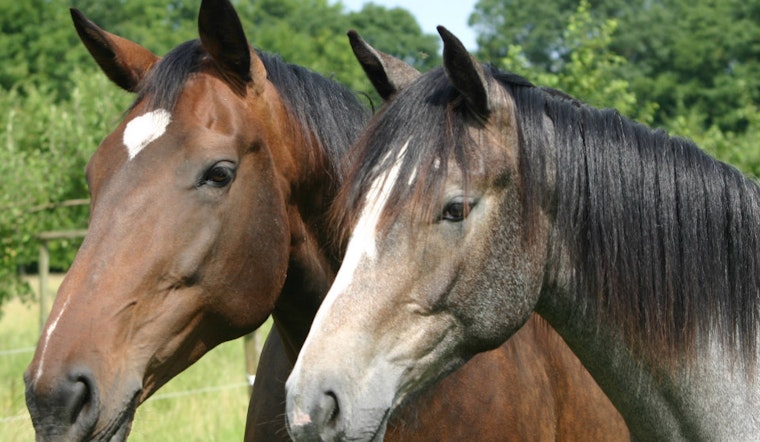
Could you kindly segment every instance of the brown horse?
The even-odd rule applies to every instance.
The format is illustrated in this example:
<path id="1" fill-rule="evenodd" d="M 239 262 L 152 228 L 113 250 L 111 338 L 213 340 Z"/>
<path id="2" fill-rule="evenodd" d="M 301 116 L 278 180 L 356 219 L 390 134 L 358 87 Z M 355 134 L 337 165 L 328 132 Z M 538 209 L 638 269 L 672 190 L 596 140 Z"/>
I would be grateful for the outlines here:
<path id="1" fill-rule="evenodd" d="M 380 440 L 394 410 L 478 353 L 503 345 L 537 312 L 563 336 L 621 412 L 637 440 L 668 441 L 757 441 L 760 429 L 760 186 L 732 167 L 709 157 L 692 143 L 630 121 L 613 110 L 598 110 L 555 90 L 537 87 L 523 77 L 476 62 L 456 37 L 441 26 L 444 64 L 403 88 L 371 122 L 354 150 L 355 164 L 335 202 L 336 224 L 352 226 L 342 266 L 318 313 L 286 386 L 289 429 L 296 440 Z M 380 81 L 396 76 L 381 72 Z"/>
<path id="2" fill-rule="evenodd" d="M 324 216 L 342 178 L 347 149 L 369 115 L 348 90 L 320 76 L 250 48 L 239 21 L 229 1 L 203 1 L 199 16 L 199 40 L 182 44 L 161 59 L 137 44 L 102 30 L 74 9 L 71 14 L 81 39 L 105 73 L 119 86 L 138 95 L 122 122 L 99 146 L 86 170 L 92 198 L 90 231 L 58 294 L 32 362 L 26 372 L 27 401 L 39 440 L 125 440 L 136 408 L 167 381 L 219 343 L 253 331 L 271 313 L 278 332 L 268 339 L 254 389 L 245 438 L 267 440 L 288 438 L 284 428 L 284 382 L 317 309 L 334 276 L 340 254 L 330 237 Z M 538 326 L 520 351 L 504 346 L 450 386 L 442 388 L 397 418 L 393 434 L 399 439 L 470 436 L 503 439 L 492 432 L 514 427 L 515 437 L 554 437 L 535 428 L 559 428 L 580 409 L 589 410 L 591 419 L 574 422 L 616 436 L 624 427 L 581 366 L 562 357 L 570 354 L 557 337 L 541 338 L 548 331 Z M 506 383 L 487 385 L 475 381 L 509 369 L 516 374 Z M 509 406 L 499 420 L 481 410 L 485 407 Z"/>
<path id="3" fill-rule="evenodd" d="M 119 86 L 138 95 L 121 124 L 108 135 L 91 158 L 86 171 L 92 202 L 89 232 L 57 296 L 34 357 L 25 374 L 27 402 L 39 440 L 123 440 L 127 437 L 135 408 L 170 379 L 215 346 L 256 329 L 275 310 L 278 299 L 299 300 L 304 334 L 333 276 L 337 261 L 324 250 L 326 242 L 321 218 L 340 178 L 340 164 L 354 136 L 370 115 L 350 91 L 314 73 L 250 49 L 238 18 L 229 1 L 203 1 L 199 16 L 199 40 L 184 42 L 161 59 L 135 43 L 104 31 L 73 9 L 72 16 L 79 36 L 105 73 Z"/>

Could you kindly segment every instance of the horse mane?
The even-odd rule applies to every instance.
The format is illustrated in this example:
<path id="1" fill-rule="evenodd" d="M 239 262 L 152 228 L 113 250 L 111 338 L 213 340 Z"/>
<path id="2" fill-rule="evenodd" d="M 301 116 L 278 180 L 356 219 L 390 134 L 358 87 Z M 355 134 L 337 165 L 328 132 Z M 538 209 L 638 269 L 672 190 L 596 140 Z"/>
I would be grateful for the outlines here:
<path id="1" fill-rule="evenodd" d="M 292 115 L 296 117 L 302 127 L 308 128 L 315 136 L 328 159 L 329 171 L 336 188 L 343 181 L 348 151 L 371 116 L 371 112 L 363 105 L 354 92 L 337 82 L 301 66 L 284 62 L 280 56 L 257 51 L 266 68 L 269 80 L 275 85 Z"/>
<path id="2" fill-rule="evenodd" d="M 733 167 L 710 157 L 689 140 L 669 136 L 664 130 L 654 130 L 626 118 L 613 109 L 595 109 L 569 97 L 536 88 L 514 87 L 496 71 L 494 77 L 510 90 L 516 104 L 521 143 L 523 189 L 544 189 L 552 192 L 557 229 L 565 240 L 566 252 L 577 265 L 575 292 L 580 296 L 591 296 L 610 323 L 622 325 L 623 336 L 646 356 L 671 364 L 681 355 L 693 363 L 698 348 L 717 337 L 722 346 L 751 365 L 757 356 L 756 339 L 760 317 L 760 188 Z M 547 196 L 536 190 L 523 192 L 528 217 Z M 556 186 L 550 190 L 541 185 L 547 160 L 556 163 Z M 545 116 L 551 120 L 555 130 L 547 131 Z M 541 157 L 551 151 L 555 158 Z"/>
<path id="3" fill-rule="evenodd" d="M 757 336 L 760 319 L 760 188 L 731 166 L 711 158 L 690 141 L 641 125 L 609 109 L 596 109 L 556 90 L 536 87 L 520 76 L 484 65 L 488 77 L 506 90 L 515 102 L 519 144 L 520 189 L 524 210 L 524 224 L 529 230 L 540 210 L 548 208 L 564 241 L 560 250 L 554 250 L 550 267 L 555 269 L 561 256 L 570 257 L 576 269 L 571 289 L 579 296 L 586 296 L 600 307 L 601 321 L 622 325 L 621 335 L 646 357 L 668 364 L 694 360 L 698 348 L 715 338 L 751 366 L 757 357 Z M 466 179 L 471 164 L 476 164 L 479 153 L 465 128 L 476 123 L 440 69 L 422 76 L 381 111 L 360 140 L 357 162 L 338 198 L 334 217 L 346 226 L 354 224 L 368 187 L 392 164 L 410 135 L 415 139 L 404 154 L 398 180 L 384 212 L 381 228 L 389 224 L 411 200 L 417 215 L 430 219 L 445 177 L 447 159 L 454 158 Z"/>
<path id="4" fill-rule="evenodd" d="M 276 87 L 290 113 L 302 127 L 309 131 L 304 139 L 318 141 L 311 151 L 318 148 L 327 157 L 326 166 L 335 186 L 342 182 L 346 155 L 351 145 L 371 115 L 352 91 L 338 83 L 303 67 L 284 62 L 279 56 L 256 50 L 266 69 L 268 78 Z M 201 70 L 206 53 L 198 39 L 181 44 L 165 55 L 148 74 L 139 87 L 137 97 L 133 106 L 146 99 L 150 108 L 174 109 L 186 82 L 191 75 Z M 313 161 L 319 156 L 312 155 Z"/>

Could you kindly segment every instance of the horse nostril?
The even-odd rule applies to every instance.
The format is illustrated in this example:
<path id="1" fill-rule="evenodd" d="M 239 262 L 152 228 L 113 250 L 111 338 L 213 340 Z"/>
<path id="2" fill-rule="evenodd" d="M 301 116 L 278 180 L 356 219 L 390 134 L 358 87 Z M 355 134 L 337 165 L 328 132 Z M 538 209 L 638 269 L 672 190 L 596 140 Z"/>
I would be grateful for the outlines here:
<path id="1" fill-rule="evenodd" d="M 315 396 L 305 395 L 294 401 L 302 404 L 296 406 L 293 401 L 288 404 L 288 429 L 292 437 L 297 440 L 312 441 L 335 441 L 343 439 L 343 419 L 345 418 L 341 412 L 338 396 L 333 390 L 327 390 L 320 392 L 315 392 Z"/>
<path id="2" fill-rule="evenodd" d="M 88 370 L 77 370 L 71 372 L 44 394 L 39 392 L 34 384 L 28 382 L 26 400 L 38 436 L 55 438 L 62 437 L 85 440 L 90 436 L 97 422 L 99 412 L 97 388 L 94 378 Z"/>
<path id="3" fill-rule="evenodd" d="M 340 409 L 337 395 L 332 391 L 327 391 L 322 397 L 320 405 L 321 417 L 322 417 L 321 421 L 328 427 L 335 427 L 340 417 Z"/>
<path id="4" fill-rule="evenodd" d="M 97 406 L 93 403 L 96 402 L 95 391 L 95 383 L 90 374 L 78 374 L 72 382 L 70 388 L 70 395 L 64 408 L 69 410 L 68 422 L 73 425 L 78 425 L 82 427 L 88 427 L 94 425 L 97 419 Z"/>

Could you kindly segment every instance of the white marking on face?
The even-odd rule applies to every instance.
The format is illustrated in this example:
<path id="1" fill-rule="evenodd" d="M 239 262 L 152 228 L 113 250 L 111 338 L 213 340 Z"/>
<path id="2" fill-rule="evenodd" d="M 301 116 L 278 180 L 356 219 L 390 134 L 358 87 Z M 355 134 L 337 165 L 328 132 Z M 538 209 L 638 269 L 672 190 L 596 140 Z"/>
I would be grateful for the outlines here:
<path id="1" fill-rule="evenodd" d="M 129 160 L 133 159 L 136 155 L 152 142 L 162 136 L 171 121 L 171 115 L 166 109 L 157 109 L 135 118 L 128 123 L 124 131 L 123 142 L 128 151 Z"/>
<path id="2" fill-rule="evenodd" d="M 386 205 L 398 178 L 400 170 L 409 142 L 408 140 L 398 153 L 393 166 L 383 175 L 378 177 L 372 184 L 365 198 L 365 205 L 352 233 L 343 262 L 331 290 L 342 291 L 349 283 L 360 259 L 365 256 L 371 261 L 375 259 L 377 254 L 376 242 L 377 228 L 382 212 Z M 380 164 L 388 160 L 387 155 Z"/>
<path id="3" fill-rule="evenodd" d="M 46 351 L 48 347 L 49 341 L 52 334 L 55 330 L 57 326 L 60 319 L 67 308 L 69 303 L 69 298 L 67 298 L 63 306 L 56 317 L 54 321 L 50 323 L 45 332 L 45 334 L 41 341 L 43 345 L 38 368 L 35 374 L 34 383 L 37 383 L 41 376 L 42 375 L 45 358 Z"/>
<path id="4" fill-rule="evenodd" d="M 394 165 L 384 174 L 378 177 L 372 184 L 365 198 L 365 204 L 351 235 L 344 258 L 335 280 L 316 315 L 311 330 L 319 330 L 326 319 L 328 311 L 335 300 L 350 284 L 362 259 L 375 260 L 377 253 L 376 244 L 377 228 L 382 212 L 386 205 L 399 175 L 410 139 L 404 145 L 396 156 Z M 304 346 L 306 346 L 314 333 L 309 333 Z M 381 165 L 387 161 L 390 153 L 381 161 Z"/>

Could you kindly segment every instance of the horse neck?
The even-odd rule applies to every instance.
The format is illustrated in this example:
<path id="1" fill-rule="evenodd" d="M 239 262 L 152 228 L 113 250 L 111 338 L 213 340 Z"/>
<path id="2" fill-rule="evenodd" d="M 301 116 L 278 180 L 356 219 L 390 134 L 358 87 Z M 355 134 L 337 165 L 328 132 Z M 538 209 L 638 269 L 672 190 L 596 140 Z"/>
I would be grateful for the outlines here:
<path id="1" fill-rule="evenodd" d="M 287 277 L 274 309 L 273 317 L 289 357 L 294 361 L 307 334 L 312 320 L 337 271 L 339 263 L 335 257 L 339 255 L 333 248 L 324 218 L 333 197 L 335 187 L 331 182 L 332 177 L 326 172 L 330 167 L 320 166 L 298 171 L 299 182 L 292 183 L 289 206 L 287 210 L 289 227 L 291 235 L 290 252 Z M 312 152 L 302 152 L 296 160 L 301 166 L 321 163 L 314 161 Z M 314 145 L 311 143 L 298 143 L 302 146 Z"/>
<path id="2" fill-rule="evenodd" d="M 330 242 L 326 237 L 326 227 L 320 222 L 309 222 L 316 218 L 297 212 L 290 215 L 291 233 L 291 251 L 285 284 L 277 301 L 272 315 L 289 357 L 293 363 L 305 340 L 314 317 L 335 276 L 339 263 L 336 258 L 339 254 L 332 250 Z"/>
<path id="3" fill-rule="evenodd" d="M 760 406 L 760 371 L 749 374 L 731 363 L 731 359 L 716 341 L 697 354 L 698 365 L 677 364 L 672 366 L 657 365 L 642 357 L 622 338 L 618 328 L 599 319 L 600 314 L 596 302 L 584 302 L 582 296 L 559 289 L 546 289 L 536 310 L 563 338 L 623 416 L 634 438 L 638 440 L 752 440 L 760 431 L 760 424 L 754 415 Z"/>
<path id="4" fill-rule="evenodd" d="M 363 108 L 358 108 L 354 114 L 337 126 L 334 121 L 341 120 L 341 115 L 325 115 L 325 108 L 311 109 L 307 106 L 298 109 L 299 115 L 291 115 L 300 129 L 294 131 L 296 139 L 293 145 L 300 148 L 294 153 L 295 161 L 300 169 L 297 173 L 298 180 L 291 184 L 291 205 L 288 210 L 291 238 L 289 267 L 285 284 L 273 311 L 274 321 L 285 345 L 286 351 L 293 362 L 305 339 L 315 315 L 336 274 L 342 253 L 338 248 L 326 219 L 328 209 L 338 189 L 343 172 L 348 145 L 358 134 L 368 116 Z M 314 129 L 308 124 L 323 124 L 326 118 L 326 127 L 331 125 L 338 130 L 329 135 Z M 358 103 L 344 103 L 346 108 L 350 108 Z M 306 113 L 313 117 L 305 121 Z M 333 102 L 342 98 L 332 97 Z"/>
<path id="5" fill-rule="evenodd" d="M 624 417 L 635 438 L 649 440 L 748 440 L 760 433 L 760 422 L 752 415 L 760 406 L 760 375 L 757 362 L 747 362 L 724 342 L 725 319 L 702 312 L 673 310 L 673 314 L 692 318 L 694 340 L 669 341 L 650 331 L 651 324 L 639 325 L 647 314 L 668 318 L 659 312 L 643 313 L 635 309 L 625 310 L 625 303 L 641 309 L 659 309 L 657 304 L 647 303 L 652 297 L 634 298 L 649 287 L 645 278 L 656 279 L 652 289 L 669 290 L 660 297 L 675 306 L 694 303 L 705 309 L 712 309 L 716 304 L 709 300 L 719 286 L 703 276 L 672 275 L 674 268 L 684 272 L 714 272 L 712 257 L 695 256 L 694 248 L 679 249 L 688 235 L 679 229 L 690 228 L 702 235 L 705 221 L 694 221 L 680 213 L 670 219 L 657 212 L 674 208 L 661 206 L 638 207 L 635 200 L 626 200 L 624 216 L 638 220 L 645 215 L 664 220 L 652 231 L 643 231 L 651 236 L 649 244 L 632 244 L 644 241 L 643 234 L 614 223 L 623 221 L 621 215 L 593 219 L 591 225 L 573 223 L 590 223 L 589 207 L 563 206 L 546 212 L 566 216 L 565 222 L 556 221 L 548 235 L 549 255 L 544 289 L 536 309 L 563 337 Z M 685 175 L 705 173 L 700 167 L 710 167 L 713 174 L 724 167 L 688 151 L 689 159 L 700 164 L 686 164 L 677 149 L 688 150 L 691 145 L 656 145 L 646 165 L 651 170 L 659 166 L 658 156 L 670 155 L 668 169 L 656 169 L 664 176 L 676 169 Z M 549 151 L 546 156 L 558 161 L 547 161 L 545 178 L 559 190 L 578 177 L 559 176 L 571 168 L 559 157 L 596 148 L 585 139 L 571 148 L 558 143 L 548 143 L 566 150 L 561 153 Z M 706 175 L 693 194 L 688 186 L 664 190 L 659 197 L 664 200 L 674 194 L 691 197 L 690 203 L 705 208 L 708 197 L 698 192 L 710 187 Z M 729 188 L 730 181 L 742 181 L 732 172 L 719 178 L 714 182 L 726 183 L 727 192 L 743 193 L 747 201 L 755 201 L 756 189 L 750 184 Z M 553 195 L 554 188 L 543 191 L 554 196 L 543 201 L 580 201 L 580 205 L 589 203 L 580 195 Z M 596 138 L 597 148 L 628 155 L 627 146 L 606 144 Z M 731 225 L 734 235 L 753 228 L 747 220 L 757 214 L 747 211 L 741 228 Z M 606 156 L 605 161 L 635 169 L 638 163 Z M 643 274 L 647 269 L 661 271 L 665 254 L 671 273 Z M 728 206 L 711 210 L 725 210 L 725 219 L 741 218 Z M 602 244 L 600 252 L 585 253 L 584 244 Z M 704 281 L 707 288 L 694 283 L 685 291 L 680 281 Z M 605 210 L 616 203 L 599 200 L 597 210 Z M 588 238 L 604 232 L 617 232 L 618 237 Z M 662 230 L 673 236 L 673 244 L 657 236 Z M 670 350 L 652 351 L 660 346 L 664 341 L 673 345 Z M 621 167 L 612 176 L 617 177 L 628 172 Z M 759 308 L 751 299 L 747 304 L 749 309 Z M 594 137 L 587 123 L 585 137 Z M 584 182 L 580 187 L 605 184 Z M 671 330 L 676 327 L 667 325 L 656 330 Z M 651 199 L 639 196 L 641 202 L 651 203 Z M 639 227 L 644 220 L 626 224 Z M 646 256 L 647 247 L 658 252 Z M 738 338 L 732 343 L 737 347 L 743 342 Z M 624 263 L 635 268 L 617 268 Z M 748 339 L 760 343 L 758 335 Z M 635 126 L 635 131 L 644 132 L 642 126 Z M 630 248 L 638 251 L 624 256 Z M 740 244 L 749 244 L 751 240 L 743 239 Z M 555 128 L 564 126 L 555 120 Z M 757 265 L 751 259 L 746 266 Z M 671 141 L 656 133 L 666 143 Z"/>

